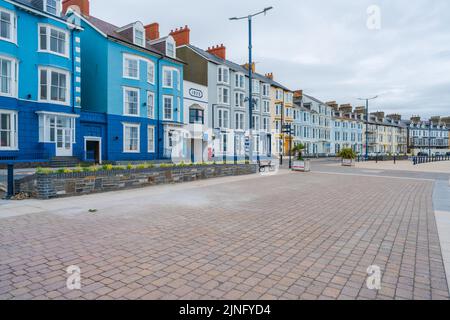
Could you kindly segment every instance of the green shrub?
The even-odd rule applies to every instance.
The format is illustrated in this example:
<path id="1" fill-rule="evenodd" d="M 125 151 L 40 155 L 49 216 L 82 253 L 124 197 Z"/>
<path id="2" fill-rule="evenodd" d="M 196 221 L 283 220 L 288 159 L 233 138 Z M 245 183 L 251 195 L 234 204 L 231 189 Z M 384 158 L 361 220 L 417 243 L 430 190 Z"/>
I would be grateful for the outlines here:
<path id="1" fill-rule="evenodd" d="M 81 167 L 77 167 L 71 171 L 74 173 L 79 173 L 83 172 L 83 168 Z"/>
<path id="2" fill-rule="evenodd" d="M 132 170 L 133 168 L 132 164 L 129 163 L 126 168 L 128 169 L 126 170 Z"/>
<path id="3" fill-rule="evenodd" d="M 36 173 L 39 174 L 51 174 L 55 172 L 51 169 L 38 167 L 37 169 L 36 167 Z"/>
<path id="4" fill-rule="evenodd" d="M 110 171 L 113 170 L 113 166 L 110 164 L 106 164 L 102 166 L 102 169 L 106 171 Z"/>
<path id="5" fill-rule="evenodd" d="M 355 159 L 357 155 L 356 154 L 353 150 L 354 149 L 348 148 L 343 148 L 338 154 L 337 156 L 342 158 L 345 159 L 351 159 L 351 160 Z"/>
<path id="6" fill-rule="evenodd" d="M 127 168 L 123 166 L 113 166 L 113 169 L 111 170 L 119 171 L 124 170 Z"/>
<path id="7" fill-rule="evenodd" d="M 145 164 L 140 164 L 136 166 L 136 169 L 141 170 L 148 168 L 147 167 L 147 165 Z"/>
<path id="8" fill-rule="evenodd" d="M 65 168 L 60 168 L 62 169 L 58 169 L 57 172 L 57 173 L 62 174 L 68 174 L 73 172 L 72 170 Z"/>

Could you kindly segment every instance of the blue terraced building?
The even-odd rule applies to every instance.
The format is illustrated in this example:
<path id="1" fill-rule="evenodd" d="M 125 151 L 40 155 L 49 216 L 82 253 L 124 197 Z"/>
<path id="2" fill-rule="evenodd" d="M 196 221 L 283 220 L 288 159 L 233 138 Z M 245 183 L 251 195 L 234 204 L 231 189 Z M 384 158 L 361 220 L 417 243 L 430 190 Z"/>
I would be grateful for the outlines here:
<path id="1" fill-rule="evenodd" d="M 185 153 L 183 143 L 178 143 L 182 138 L 183 122 L 183 62 L 176 57 L 175 42 L 172 36 L 159 37 L 159 25 L 155 23 L 145 26 L 138 21 L 119 27 L 90 15 L 89 0 L 64 0 L 63 6 L 68 15 L 79 22 L 83 31 L 81 35 L 82 48 L 81 65 L 83 112 L 80 119 L 82 136 L 80 138 L 84 147 L 84 160 L 137 161 L 172 159 Z"/>
<path id="2" fill-rule="evenodd" d="M 83 30 L 61 15 L 62 3 L 57 0 L 0 0 L 0 160 L 17 161 L 43 160 L 47 161 L 55 157 L 68 157 L 81 155 L 82 147 L 78 140 L 79 135 L 81 103 L 81 42 L 80 35 Z"/>

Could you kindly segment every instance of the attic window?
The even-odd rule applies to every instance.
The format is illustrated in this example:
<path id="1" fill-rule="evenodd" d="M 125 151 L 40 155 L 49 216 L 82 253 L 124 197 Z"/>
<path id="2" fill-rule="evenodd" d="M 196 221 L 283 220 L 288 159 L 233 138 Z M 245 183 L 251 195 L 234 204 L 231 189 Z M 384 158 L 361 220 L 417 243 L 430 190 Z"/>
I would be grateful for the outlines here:
<path id="1" fill-rule="evenodd" d="M 139 45 L 140 46 L 144 46 L 144 35 L 143 31 L 139 30 L 136 29 L 135 32 L 135 44 Z"/>
<path id="2" fill-rule="evenodd" d="M 60 15 L 60 1 L 58 0 L 44 0 L 44 5 L 45 11 L 51 14 L 56 15 Z"/>
<path id="3" fill-rule="evenodd" d="M 133 28 L 134 38 L 133 36 L 134 44 L 135 44 L 142 47 L 145 47 L 145 30 L 143 24 L 139 22 L 135 23 Z"/>
<path id="4" fill-rule="evenodd" d="M 176 58 L 175 43 L 175 42 L 172 37 L 169 37 L 166 42 L 166 55 L 173 58 Z"/>

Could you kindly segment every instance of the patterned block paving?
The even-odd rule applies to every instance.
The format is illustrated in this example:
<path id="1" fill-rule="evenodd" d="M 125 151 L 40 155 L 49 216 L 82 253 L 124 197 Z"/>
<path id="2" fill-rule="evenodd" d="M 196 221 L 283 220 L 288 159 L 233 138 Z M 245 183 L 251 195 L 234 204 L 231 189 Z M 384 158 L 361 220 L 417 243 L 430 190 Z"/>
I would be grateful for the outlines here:
<path id="1" fill-rule="evenodd" d="M 432 182 L 427 181 L 320 174 L 284 174 L 268 177 L 255 176 L 238 179 L 225 179 L 173 187 L 157 187 L 141 190 L 78 198 L 80 204 L 97 204 L 100 209 L 97 213 L 75 210 L 71 201 L 66 211 L 50 209 L 45 213 L 24 215 L 0 219 L 0 299 L 285 299 L 449 299 L 448 289 L 432 205 Z M 377 291 L 366 288 L 367 268 L 372 265 L 378 265 L 382 271 L 382 289 Z M 81 269 L 81 290 L 68 291 L 66 267 L 77 264 Z M 44 203 L 52 204 L 65 198 Z"/>

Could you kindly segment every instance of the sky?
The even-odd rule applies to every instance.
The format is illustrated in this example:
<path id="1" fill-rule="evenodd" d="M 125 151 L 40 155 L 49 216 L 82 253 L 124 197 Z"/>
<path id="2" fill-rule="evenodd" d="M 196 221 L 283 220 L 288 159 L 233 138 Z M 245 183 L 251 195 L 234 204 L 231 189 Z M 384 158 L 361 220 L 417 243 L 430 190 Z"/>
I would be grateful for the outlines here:
<path id="1" fill-rule="evenodd" d="M 203 49 L 213 45 L 224 44 L 227 49 L 227 59 L 242 64 L 248 61 L 248 32 L 247 21 L 229 21 L 229 17 L 244 16 L 270 6 L 274 8 L 266 15 L 253 18 L 253 54 L 257 73 L 274 72 L 274 79 L 292 90 L 302 89 L 306 93 L 324 101 L 336 101 L 341 104 L 350 103 L 355 106 L 364 104 L 357 98 L 380 97 L 370 102 L 370 112 L 382 110 L 388 113 L 400 113 L 406 119 L 413 115 L 420 115 L 424 118 L 436 115 L 450 115 L 450 1 L 446 0 L 254 0 L 172 0 L 168 1 L 122 0 L 91 0 L 91 15 L 120 26 L 139 20 L 145 24 L 159 22 L 161 36 L 166 35 L 173 29 L 187 25 L 191 30 L 191 43 Z"/>

